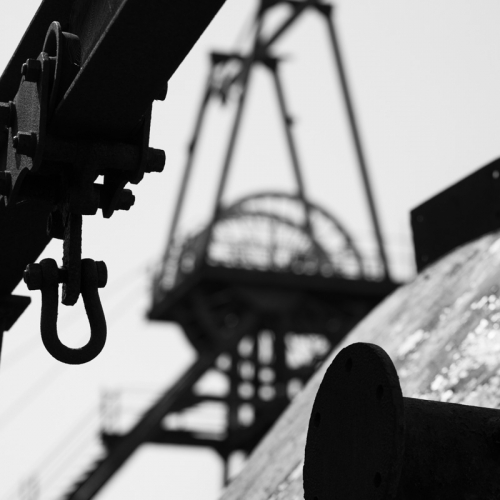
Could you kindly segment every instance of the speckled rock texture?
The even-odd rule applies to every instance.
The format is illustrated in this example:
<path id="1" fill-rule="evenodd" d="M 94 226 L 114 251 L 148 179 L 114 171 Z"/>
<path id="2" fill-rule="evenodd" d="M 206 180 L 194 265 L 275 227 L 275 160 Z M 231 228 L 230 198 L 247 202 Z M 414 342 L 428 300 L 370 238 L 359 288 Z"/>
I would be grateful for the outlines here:
<path id="1" fill-rule="evenodd" d="M 237 476 L 222 494 L 221 500 L 298 500 L 303 498 L 302 469 L 305 443 L 311 408 L 323 374 L 340 349 L 355 342 L 368 342 L 380 345 L 391 357 L 399 374 L 403 395 L 409 397 L 495 408 L 500 407 L 500 232 L 489 235 L 456 250 L 425 270 L 412 282 L 400 288 L 373 311 L 348 335 L 296 399 L 253 453 L 242 472 Z"/>

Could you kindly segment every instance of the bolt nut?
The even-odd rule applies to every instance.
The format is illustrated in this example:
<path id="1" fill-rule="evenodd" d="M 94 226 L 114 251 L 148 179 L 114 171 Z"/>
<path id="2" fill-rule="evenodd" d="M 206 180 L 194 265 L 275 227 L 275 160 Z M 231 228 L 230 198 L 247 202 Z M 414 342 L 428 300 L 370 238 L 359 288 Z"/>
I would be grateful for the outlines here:
<path id="1" fill-rule="evenodd" d="M 28 59 L 22 66 L 21 73 L 24 77 L 25 81 L 32 82 L 37 82 L 40 76 L 41 70 L 41 61 L 34 59 Z"/>
<path id="2" fill-rule="evenodd" d="M 38 142 L 37 138 L 37 134 L 34 132 L 18 132 L 16 136 L 13 137 L 13 146 L 17 154 L 25 155 L 32 158 L 35 156 Z"/>
<path id="3" fill-rule="evenodd" d="M 152 148 L 148 148 L 147 156 L 147 160 L 145 168 L 145 172 L 149 173 L 154 172 L 162 172 L 165 166 L 166 156 L 164 151 L 159 149 Z"/>
<path id="4" fill-rule="evenodd" d="M 118 210 L 128 210 L 134 205 L 135 201 L 135 197 L 130 189 L 123 189 L 120 194 L 120 198 L 116 208 Z"/>
<path id="5" fill-rule="evenodd" d="M 9 196 L 12 188 L 12 180 L 11 173 L 8 171 L 0 171 L 0 195 L 7 196 Z"/>
<path id="6" fill-rule="evenodd" d="M 99 288 L 103 288 L 106 286 L 108 278 L 108 273 L 106 264 L 102 261 L 95 261 L 97 273 L 98 287 Z"/>
<path id="7" fill-rule="evenodd" d="M 42 269 L 40 264 L 29 264 L 24 272 L 23 277 L 24 281 L 26 284 L 29 290 L 38 290 L 42 288 L 42 283 L 43 279 L 42 274 Z"/>

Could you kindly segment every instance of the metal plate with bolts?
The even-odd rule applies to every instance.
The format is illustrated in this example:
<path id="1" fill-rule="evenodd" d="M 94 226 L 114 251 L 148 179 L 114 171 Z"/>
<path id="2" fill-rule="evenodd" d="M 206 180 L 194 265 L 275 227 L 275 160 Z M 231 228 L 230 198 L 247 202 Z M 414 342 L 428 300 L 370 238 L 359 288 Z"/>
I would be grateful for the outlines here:
<path id="1" fill-rule="evenodd" d="M 411 211 L 411 221 L 417 268 L 419 271 L 455 248 L 479 237 L 500 227 L 500 158 L 492 162 L 451 186 Z"/>

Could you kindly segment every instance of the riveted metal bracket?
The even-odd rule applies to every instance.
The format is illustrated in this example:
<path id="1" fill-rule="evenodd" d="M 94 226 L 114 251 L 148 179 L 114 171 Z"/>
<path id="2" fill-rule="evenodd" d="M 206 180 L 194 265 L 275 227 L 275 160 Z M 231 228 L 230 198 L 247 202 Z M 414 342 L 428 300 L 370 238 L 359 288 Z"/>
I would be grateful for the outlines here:
<path id="1" fill-rule="evenodd" d="M 90 322 L 99 324 L 95 331 L 105 331 L 105 322 L 99 299 L 91 299 L 88 291 L 84 292 L 81 253 L 82 215 L 95 215 L 100 208 L 107 219 L 117 210 L 129 210 L 135 201 L 135 196 L 124 186 L 129 182 L 137 184 L 147 172 L 162 172 L 165 161 L 165 152 L 148 147 L 151 116 L 151 106 L 145 112 L 134 133 L 129 135 L 120 143 L 112 133 L 105 136 L 88 131 L 77 138 L 68 136 L 61 129 L 53 130 L 53 121 L 58 105 L 81 70 L 81 49 L 79 37 L 71 33 L 64 32 L 58 22 L 51 22 L 41 52 L 36 59 L 28 59 L 21 67 L 20 85 L 14 100 L 0 104 L 0 192 L 8 208 L 25 201 L 41 200 L 53 206 L 47 222 L 48 236 L 64 240 L 63 260 L 60 276 L 63 285 L 62 304 L 74 305 L 82 292 L 86 306 L 91 302 L 97 304 L 103 319 L 97 323 L 92 308 L 87 310 Z M 55 320 L 47 327 L 48 308 L 57 315 L 57 305 L 52 304 L 53 300 L 44 299 L 42 310 L 42 338 L 48 337 L 43 331 L 52 331 L 49 337 L 58 339 Z M 37 274 L 32 264 L 24 275 L 31 288 L 30 275 Z M 40 284 L 43 297 L 57 297 L 57 289 L 50 293 Z M 73 359 L 70 350 L 59 349 L 63 354 L 57 358 Z M 85 354 L 77 358 L 88 361 L 92 356 Z M 104 179 L 101 184 L 96 182 L 100 175 Z"/>

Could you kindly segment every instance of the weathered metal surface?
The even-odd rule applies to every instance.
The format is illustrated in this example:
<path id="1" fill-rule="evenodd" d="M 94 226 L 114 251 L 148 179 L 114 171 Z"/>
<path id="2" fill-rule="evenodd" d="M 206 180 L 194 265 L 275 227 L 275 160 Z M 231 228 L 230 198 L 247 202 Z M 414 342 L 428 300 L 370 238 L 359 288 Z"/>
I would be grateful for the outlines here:
<path id="1" fill-rule="evenodd" d="M 338 348 L 291 405 L 253 454 L 242 473 L 231 483 L 222 496 L 223 500 L 250 500 L 303 499 L 302 466 L 308 423 L 314 399 L 326 369 L 340 349 L 355 342 L 367 342 L 379 344 L 393 360 L 399 375 L 403 393 L 408 397 L 494 408 L 500 407 L 500 233 L 494 233 L 458 249 L 425 270 L 411 283 L 398 289 L 361 322 L 340 344 Z"/>
<path id="2" fill-rule="evenodd" d="M 396 371 L 390 359 L 382 349 L 372 344 L 356 343 L 345 348 L 337 355 L 324 376 L 314 402 L 308 428 L 304 467 L 304 487 L 306 500 L 339 498 L 348 500 L 367 499 L 373 500 L 392 499 L 396 492 L 401 472 L 404 450 L 405 414 L 402 395 Z"/>
<path id="3" fill-rule="evenodd" d="M 213 0 L 201 2 L 194 0 L 147 0 L 127 0 L 115 1 L 110 14 L 109 3 L 104 4 L 97 0 L 75 2 L 75 12 L 70 15 L 69 30 L 81 38 L 83 50 L 82 69 L 57 109 L 53 126 L 66 136 L 102 136 L 120 138 L 133 135 L 152 101 L 161 95 L 168 81 L 225 0 Z"/>
<path id="4" fill-rule="evenodd" d="M 56 20 L 63 24 L 67 23 L 74 2 L 70 0 L 43 0 L 40 5 L 24 35 L 0 78 L 0 101 L 10 101 L 16 93 L 21 79 L 20 69 L 22 65 L 28 58 L 37 56 L 43 44 L 50 24 Z M 33 50 L 39 51 L 33 55 Z"/>
<path id="5" fill-rule="evenodd" d="M 9 294 L 19 281 L 27 264 L 35 261 L 50 239 L 46 232 L 47 218 L 51 210 L 67 193 L 68 184 L 72 184 L 72 192 L 63 203 L 70 203 L 73 212 L 84 214 L 94 213 L 101 207 L 106 218 L 116 209 L 128 209 L 133 203 L 133 196 L 123 188 L 126 182 L 139 182 L 144 172 L 161 171 L 164 161 L 164 154 L 148 149 L 150 109 L 154 98 L 164 98 L 167 82 L 225 0 L 196 1 L 120 0 L 105 2 L 94 0 L 44 0 L 34 17 L 0 80 L 0 121 L 3 128 L 26 121 L 27 130 L 16 130 L 15 137 L 4 129 L 0 135 L 0 147 L 4 150 L 1 161 L 0 194 L 10 196 L 16 183 L 15 168 L 6 167 L 20 162 L 25 164 L 23 179 L 39 158 L 41 130 L 50 125 L 51 138 L 48 142 L 46 152 L 73 150 L 72 157 L 81 158 L 77 168 L 64 171 L 83 170 L 88 174 L 79 189 L 74 179 L 53 179 L 50 165 L 44 167 L 44 176 L 35 176 L 23 183 L 22 204 L 0 210 L 0 232 L 2 239 L 0 250 L 0 295 Z M 121 174 L 110 172 L 101 188 L 91 185 L 100 173 L 95 161 L 85 165 L 86 155 L 78 155 L 85 138 L 94 140 L 88 152 L 104 149 L 116 152 L 122 146 L 137 149 L 131 172 L 130 162 L 101 163 L 116 169 L 123 167 Z M 55 68 L 58 85 L 54 84 L 50 96 L 32 81 L 37 77 L 36 59 L 44 47 L 57 61 Z M 22 66 L 27 96 L 18 110 L 8 102 L 14 100 L 20 84 Z M 48 107 L 48 114 L 37 112 L 37 106 Z M 72 138 L 61 149 L 61 136 Z M 77 57 L 66 65 L 62 57 Z"/>
<path id="6" fill-rule="evenodd" d="M 97 135 L 105 132 L 119 137 L 135 131 L 140 120 L 153 100 L 162 94 L 165 85 L 224 2 L 224 0 L 213 0 L 201 2 L 194 0 L 116 0 L 104 3 L 99 0 L 44 0 L 38 10 L 0 80 L 0 100 L 7 101 L 16 93 L 19 82 L 20 66 L 30 57 L 37 57 L 31 53 L 41 48 L 48 28 L 52 21 L 58 21 L 65 30 L 79 36 L 82 47 L 82 70 L 59 111 L 58 126 L 69 126 L 68 135 L 84 132 L 88 135 Z"/>
<path id="7" fill-rule="evenodd" d="M 410 212 L 417 266 L 419 270 L 458 246 L 468 242 L 500 227 L 500 159 L 497 159 L 443 191 Z"/>
<path id="8" fill-rule="evenodd" d="M 0 233 L 2 240 L 0 247 L 0 295 L 7 295 L 11 293 L 22 278 L 26 266 L 29 262 L 34 262 L 50 240 L 46 230 L 46 223 L 51 207 L 49 202 L 34 200 L 7 208 L 0 202 Z"/>
<path id="9" fill-rule="evenodd" d="M 326 372 L 315 399 L 309 423 L 303 472 L 305 500 L 338 498 L 347 499 L 414 500 L 425 499 L 455 500 L 475 498 L 497 500 L 500 494 L 500 452 L 498 438 L 500 431 L 500 410 L 496 409 L 403 397 L 396 370 L 387 353 L 377 345 L 366 343 L 354 343 L 340 351 Z"/>

